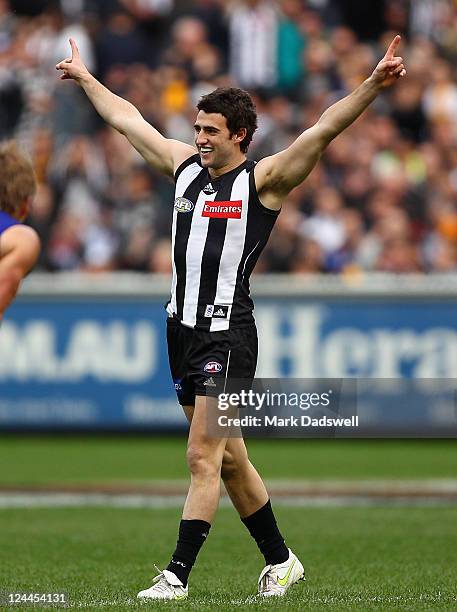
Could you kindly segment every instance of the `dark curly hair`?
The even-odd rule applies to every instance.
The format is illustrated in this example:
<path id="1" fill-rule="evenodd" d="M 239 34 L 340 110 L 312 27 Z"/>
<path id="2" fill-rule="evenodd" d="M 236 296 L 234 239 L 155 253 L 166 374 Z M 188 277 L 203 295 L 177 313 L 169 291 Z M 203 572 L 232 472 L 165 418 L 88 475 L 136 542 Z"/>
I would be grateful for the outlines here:
<path id="1" fill-rule="evenodd" d="M 220 113 L 226 118 L 227 126 L 231 135 L 235 134 L 240 128 L 246 128 L 247 132 L 245 138 L 241 141 L 240 146 L 241 152 L 246 153 L 251 142 L 254 133 L 257 128 L 257 115 L 255 106 L 249 94 L 242 89 L 236 88 L 221 87 L 206 95 L 201 98 L 197 105 L 197 109 L 209 113 Z"/>

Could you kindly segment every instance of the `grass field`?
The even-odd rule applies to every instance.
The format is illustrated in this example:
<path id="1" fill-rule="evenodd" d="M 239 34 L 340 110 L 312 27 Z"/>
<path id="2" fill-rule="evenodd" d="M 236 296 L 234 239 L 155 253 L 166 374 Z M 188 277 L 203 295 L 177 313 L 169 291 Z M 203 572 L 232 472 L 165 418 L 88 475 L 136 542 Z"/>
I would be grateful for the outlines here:
<path id="1" fill-rule="evenodd" d="M 141 605 L 135 602 L 135 592 L 149 585 L 154 562 L 162 567 L 168 560 L 171 545 L 175 540 L 179 511 L 99 509 L 38 509 L 1 511 L 2 545 L 0 549 L 0 579 L 3 590 L 67 591 L 73 607 L 94 610 L 129 610 L 133 609 L 192 610 L 198 611 L 259 609 L 292 610 L 456 610 L 455 572 L 457 555 L 456 511 L 452 508 L 318 508 L 279 508 L 277 514 L 288 540 L 300 555 L 307 571 L 307 581 L 296 586 L 280 601 L 255 604 L 246 601 L 255 591 L 256 581 L 263 562 L 233 511 L 226 509 L 219 511 L 215 525 L 191 578 L 189 599 L 185 602 Z"/>
<path id="2" fill-rule="evenodd" d="M 188 476 L 185 460 L 185 440 L 181 437 L 103 437 L 12 436 L 0 438 L 0 465 L 8 465 L 8 470 L 0 470 L 0 484 L 34 484 L 133 481 L 182 479 Z M 451 478 L 457 477 L 457 441 L 451 440 L 248 440 L 251 459 L 265 478 L 276 479 L 376 479 L 380 478 L 399 479 Z"/>
<path id="3" fill-rule="evenodd" d="M 389 505 L 382 503 L 369 506 L 317 507 L 276 507 L 276 514 L 288 544 L 292 546 L 305 565 L 307 581 L 294 587 L 283 600 L 258 602 L 252 599 L 263 560 L 232 508 L 219 508 L 214 526 L 190 579 L 190 598 L 184 602 L 137 603 L 136 592 L 149 586 L 154 564 L 164 567 L 176 540 L 180 507 L 165 509 L 96 507 L 64 508 L 0 508 L 0 591 L 68 592 L 71 609 L 125 611 L 134 609 L 214 611 L 245 610 L 457 610 L 456 568 L 457 564 L 457 504 Z M 59 437 L 19 437 L 0 438 L 0 489 L 14 485 L 54 487 L 82 483 L 143 483 L 158 479 L 170 481 L 186 478 L 183 438 Z M 452 441 L 251 441 L 251 457 L 269 479 L 344 480 L 401 480 L 456 479 L 457 470 L 457 444 Z"/>

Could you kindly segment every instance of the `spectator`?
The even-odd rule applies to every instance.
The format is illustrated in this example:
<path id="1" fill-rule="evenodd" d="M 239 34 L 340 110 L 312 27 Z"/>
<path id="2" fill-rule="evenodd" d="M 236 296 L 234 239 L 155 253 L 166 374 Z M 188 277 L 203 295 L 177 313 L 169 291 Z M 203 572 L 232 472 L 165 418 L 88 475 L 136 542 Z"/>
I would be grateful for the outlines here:
<path id="1" fill-rule="evenodd" d="M 330 187 L 323 187 L 316 195 L 314 205 L 314 210 L 311 216 L 303 222 L 300 230 L 303 235 L 318 245 L 323 254 L 328 256 L 337 251 L 343 246 L 345 239 L 344 225 L 341 216 L 343 205 L 342 198 L 336 190 Z"/>
<path id="2" fill-rule="evenodd" d="M 442 120 L 454 122 L 457 122 L 457 86 L 453 80 L 450 66 L 445 60 L 435 61 L 433 71 L 431 75 L 432 79 L 432 83 L 425 89 L 423 101 L 425 114 L 430 121 L 435 122 Z"/>
<path id="3" fill-rule="evenodd" d="M 229 38 L 227 21 L 225 17 L 224 4 L 223 0 L 197 0 L 192 3 L 191 14 L 198 18 L 205 26 L 208 36 L 208 42 L 217 50 L 222 62 L 222 67 L 226 70 L 228 66 Z"/>
<path id="4" fill-rule="evenodd" d="M 103 26 L 98 36 L 96 47 L 98 74 L 101 80 L 105 79 L 111 68 L 120 65 L 129 65 L 142 62 L 147 63 L 149 58 L 148 53 L 147 43 L 144 35 L 132 16 L 126 11 L 119 10 L 109 15 L 106 25 Z"/>
<path id="5" fill-rule="evenodd" d="M 301 21 L 303 14 L 301 0 L 283 0 L 280 2 L 281 14 L 278 26 L 278 80 L 277 84 L 280 91 L 293 96 L 299 87 L 304 75 L 304 66 L 301 60 L 307 40 L 305 33 L 301 29 Z"/>
<path id="6" fill-rule="evenodd" d="M 243 0 L 230 7 L 229 19 L 230 73 L 233 79 L 241 86 L 247 88 L 271 88 L 276 84 L 278 75 L 277 66 L 278 15 L 273 4 L 264 0 Z"/>

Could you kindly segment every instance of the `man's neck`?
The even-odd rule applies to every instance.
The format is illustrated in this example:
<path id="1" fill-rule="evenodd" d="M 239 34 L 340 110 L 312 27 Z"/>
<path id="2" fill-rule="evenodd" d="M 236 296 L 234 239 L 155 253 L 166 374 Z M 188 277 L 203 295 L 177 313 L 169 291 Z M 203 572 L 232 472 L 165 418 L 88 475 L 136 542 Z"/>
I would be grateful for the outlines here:
<path id="1" fill-rule="evenodd" d="M 242 155 L 232 161 L 228 164 L 222 167 L 217 169 L 210 167 L 208 169 L 209 174 L 211 178 L 217 178 L 227 173 L 243 164 L 246 160 L 246 155 Z"/>

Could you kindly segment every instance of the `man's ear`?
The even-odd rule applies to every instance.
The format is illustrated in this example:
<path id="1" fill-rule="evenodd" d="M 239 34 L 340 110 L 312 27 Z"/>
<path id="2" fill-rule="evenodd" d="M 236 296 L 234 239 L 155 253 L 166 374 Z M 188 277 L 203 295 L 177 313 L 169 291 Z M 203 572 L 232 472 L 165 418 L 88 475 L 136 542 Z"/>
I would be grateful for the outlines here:
<path id="1" fill-rule="evenodd" d="M 247 134 L 247 129 L 245 128 L 241 128 L 234 134 L 234 138 L 235 142 L 241 143 L 243 141 Z"/>
<path id="2" fill-rule="evenodd" d="M 33 198 L 26 198 L 22 203 L 19 208 L 18 212 L 16 216 L 17 219 L 22 222 L 23 221 L 28 217 L 30 210 L 32 199 Z"/>

